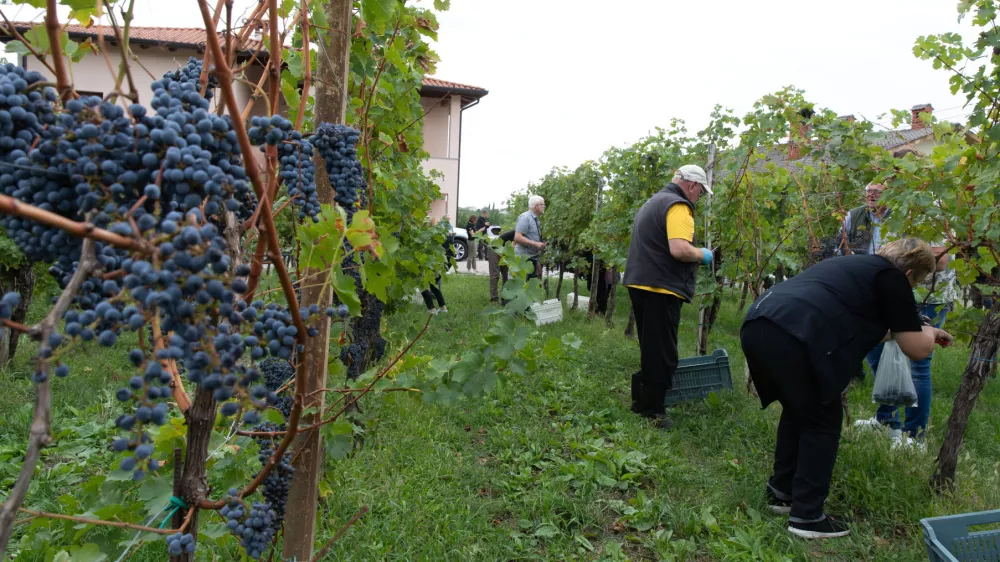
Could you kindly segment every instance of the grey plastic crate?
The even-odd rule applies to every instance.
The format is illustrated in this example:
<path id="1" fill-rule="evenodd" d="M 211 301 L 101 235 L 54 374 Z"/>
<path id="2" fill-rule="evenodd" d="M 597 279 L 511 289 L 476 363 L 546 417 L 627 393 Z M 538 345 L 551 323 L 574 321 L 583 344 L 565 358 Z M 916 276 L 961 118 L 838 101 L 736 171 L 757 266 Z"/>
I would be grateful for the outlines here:
<path id="1" fill-rule="evenodd" d="M 670 405 L 689 400 L 706 398 L 710 392 L 717 392 L 723 389 L 732 389 L 732 378 L 728 354 L 724 349 L 717 349 L 711 355 L 680 359 L 678 368 L 673 380 L 672 389 L 666 393 L 665 404 Z"/>
<path id="2" fill-rule="evenodd" d="M 1000 510 L 988 511 L 921 519 L 929 557 L 932 562 L 1000 562 Z M 969 532 L 970 526 L 992 526 L 991 530 Z"/>

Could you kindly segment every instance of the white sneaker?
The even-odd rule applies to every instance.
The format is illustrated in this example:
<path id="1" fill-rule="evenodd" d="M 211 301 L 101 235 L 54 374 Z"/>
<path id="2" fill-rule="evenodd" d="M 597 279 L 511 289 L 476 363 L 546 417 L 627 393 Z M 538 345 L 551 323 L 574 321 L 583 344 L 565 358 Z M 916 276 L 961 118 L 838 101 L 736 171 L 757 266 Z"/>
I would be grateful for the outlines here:
<path id="1" fill-rule="evenodd" d="M 854 422 L 853 426 L 857 428 L 878 429 L 885 427 L 880 423 L 879 423 L 876 417 L 874 417 L 867 419 L 859 419 Z"/>
<path id="2" fill-rule="evenodd" d="M 894 445 L 903 442 L 904 440 L 901 429 L 890 429 L 889 432 L 890 439 L 892 440 Z M 905 439 L 909 439 L 908 435 Z"/>
<path id="3" fill-rule="evenodd" d="M 898 438 L 893 438 L 892 449 L 913 449 L 921 453 L 927 453 L 927 447 L 926 442 L 921 442 L 909 436 L 901 436 Z"/>

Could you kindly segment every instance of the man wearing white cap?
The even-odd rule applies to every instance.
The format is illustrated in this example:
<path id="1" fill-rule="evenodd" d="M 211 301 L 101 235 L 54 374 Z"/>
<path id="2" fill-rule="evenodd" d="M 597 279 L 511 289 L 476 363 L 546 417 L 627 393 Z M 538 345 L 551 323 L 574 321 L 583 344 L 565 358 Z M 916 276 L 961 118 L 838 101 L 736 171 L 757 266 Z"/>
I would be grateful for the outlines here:
<path id="1" fill-rule="evenodd" d="M 711 193 L 704 170 L 696 165 L 684 165 L 676 172 L 671 183 L 650 198 L 636 213 L 623 282 L 628 288 L 639 336 L 641 371 L 632 376 L 632 411 L 655 421 L 660 428 L 669 428 L 670 422 L 665 416 L 664 400 L 678 365 L 677 343 L 681 304 L 692 300 L 695 292 L 698 265 L 710 265 L 715 257 L 712 250 L 694 246 L 694 207 L 702 193 Z"/>

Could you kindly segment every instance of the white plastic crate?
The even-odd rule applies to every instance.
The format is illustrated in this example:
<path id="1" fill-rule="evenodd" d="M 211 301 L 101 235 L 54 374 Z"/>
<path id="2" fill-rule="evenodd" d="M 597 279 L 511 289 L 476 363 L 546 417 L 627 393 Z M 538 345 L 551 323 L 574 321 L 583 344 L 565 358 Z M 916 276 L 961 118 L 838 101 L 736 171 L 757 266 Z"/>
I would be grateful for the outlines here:
<path id="1" fill-rule="evenodd" d="M 532 310 L 536 316 L 535 322 L 537 326 L 561 321 L 563 317 L 563 312 L 562 305 L 558 299 L 550 299 L 538 304 L 532 305 Z"/>
<path id="2" fill-rule="evenodd" d="M 578 310 L 585 310 L 589 308 L 590 297 L 586 296 L 579 296 L 578 301 Z M 570 293 L 566 295 L 566 307 L 572 307 L 574 295 L 574 293 Z"/>

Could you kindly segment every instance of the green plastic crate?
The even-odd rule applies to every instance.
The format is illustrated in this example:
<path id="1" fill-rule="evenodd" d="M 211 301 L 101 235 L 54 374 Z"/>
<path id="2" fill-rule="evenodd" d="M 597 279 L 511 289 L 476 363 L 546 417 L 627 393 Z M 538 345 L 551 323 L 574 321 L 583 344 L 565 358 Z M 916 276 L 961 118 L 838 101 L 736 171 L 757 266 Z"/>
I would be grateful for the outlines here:
<path id="1" fill-rule="evenodd" d="M 1000 510 L 988 511 L 922 519 L 921 524 L 924 530 L 925 541 L 931 562 L 1000 562 Z M 991 526 L 990 530 L 972 532 L 968 531 L 970 526 Z"/>
<path id="2" fill-rule="evenodd" d="M 728 353 L 723 349 L 717 349 L 711 355 L 680 359 L 678 368 L 673 380 L 672 389 L 667 392 L 664 403 L 669 406 L 685 401 L 706 398 L 710 392 L 717 392 L 723 389 L 733 389 Z"/>

